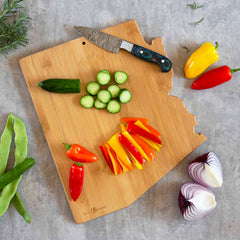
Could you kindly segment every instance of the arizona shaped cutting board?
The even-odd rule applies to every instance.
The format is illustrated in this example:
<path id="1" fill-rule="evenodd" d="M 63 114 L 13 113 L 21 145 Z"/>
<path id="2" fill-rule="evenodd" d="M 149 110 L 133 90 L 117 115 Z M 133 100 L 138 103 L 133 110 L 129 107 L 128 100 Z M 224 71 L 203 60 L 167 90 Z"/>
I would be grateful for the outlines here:
<path id="1" fill-rule="evenodd" d="M 193 131 L 196 124 L 195 117 L 186 110 L 181 100 L 169 94 L 172 88 L 173 69 L 167 73 L 162 73 L 159 66 L 141 60 L 122 50 L 121 49 L 117 55 L 97 47 L 82 37 L 39 52 L 21 59 L 20 64 L 30 93 L 39 118 L 55 164 L 74 218 L 77 223 L 81 223 L 104 215 L 126 207 L 130 205 L 157 182 L 175 166 L 202 143 L 207 138 L 202 134 L 198 134 Z M 141 117 L 149 119 L 149 124 L 161 132 L 162 147 L 160 152 L 156 152 L 156 158 L 151 162 L 144 162 L 142 171 L 136 169 L 118 176 L 113 175 L 102 155 L 99 146 L 111 138 L 115 133 L 120 132 L 120 117 Z M 129 89 L 132 93 L 132 101 L 122 106 L 120 113 L 110 114 L 105 110 L 85 109 L 79 104 L 80 97 L 86 94 L 86 84 L 90 81 L 96 80 L 97 73 L 104 68 L 113 73 L 119 69 L 128 73 L 129 79 L 122 87 Z M 70 144 L 77 143 L 96 154 L 100 158 L 96 163 L 84 164 L 85 172 L 83 191 L 75 203 L 71 198 L 68 183 L 70 168 L 74 162 L 66 157 L 63 142 Z M 145 43 L 135 20 L 132 20 L 106 29 L 103 31 L 155 51 L 161 54 L 166 55 L 161 38 L 154 39 L 151 45 Z M 81 78 L 81 94 L 57 94 L 47 92 L 34 85 L 48 78 Z"/>

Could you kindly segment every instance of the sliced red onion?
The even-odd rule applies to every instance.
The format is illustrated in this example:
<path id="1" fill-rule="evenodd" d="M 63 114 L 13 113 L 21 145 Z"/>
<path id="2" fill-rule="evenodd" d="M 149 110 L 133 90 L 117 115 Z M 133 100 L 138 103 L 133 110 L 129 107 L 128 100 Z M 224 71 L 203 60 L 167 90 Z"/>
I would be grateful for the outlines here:
<path id="1" fill-rule="evenodd" d="M 216 154 L 212 152 L 211 152 L 204 154 L 199 157 L 192 162 L 190 164 L 188 168 L 188 172 L 191 178 L 196 182 L 204 186 L 209 187 L 218 188 L 222 186 L 223 180 L 223 176 L 221 164 Z"/>
<path id="2" fill-rule="evenodd" d="M 208 214 L 215 208 L 217 203 L 216 203 L 214 194 L 208 189 L 196 183 L 185 183 L 181 188 L 180 192 L 179 193 L 178 202 L 180 210 L 183 216 L 186 220 L 196 220 L 201 218 Z"/>

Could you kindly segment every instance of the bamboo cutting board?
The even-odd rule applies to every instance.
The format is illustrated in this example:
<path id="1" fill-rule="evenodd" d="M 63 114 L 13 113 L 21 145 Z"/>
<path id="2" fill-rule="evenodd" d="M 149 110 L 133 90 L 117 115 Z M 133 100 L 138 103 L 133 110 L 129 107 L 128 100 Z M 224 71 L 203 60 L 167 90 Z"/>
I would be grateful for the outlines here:
<path id="1" fill-rule="evenodd" d="M 207 138 L 202 134 L 198 134 L 193 131 L 196 124 L 195 117 L 186 110 L 183 103 L 180 99 L 169 95 L 172 85 L 173 71 L 166 73 L 162 73 L 159 66 L 141 60 L 124 51 L 114 54 L 95 46 L 83 38 L 79 38 L 74 40 L 26 57 L 19 61 L 35 107 L 37 112 L 68 201 L 76 222 L 81 223 L 126 207 L 131 204 L 158 181 L 175 166 L 202 143 Z M 111 172 L 100 151 L 99 146 L 106 142 L 115 133 L 120 131 L 120 117 L 144 117 L 149 119 L 149 124 L 161 132 L 162 147 L 160 152 L 156 153 L 155 161 L 144 163 L 142 171 L 135 169 L 122 175 L 116 176 Z M 128 73 L 129 79 L 123 86 L 131 91 L 133 95 L 131 102 L 122 106 L 120 113 L 116 114 L 110 114 L 105 110 L 85 109 L 79 105 L 80 96 L 86 94 L 85 87 L 88 82 L 96 79 L 97 72 L 103 69 L 107 69 L 112 73 L 117 70 L 122 70 Z M 85 164 L 85 180 L 82 194 L 76 202 L 71 201 L 68 185 L 69 171 L 73 162 L 66 157 L 63 142 L 70 144 L 78 143 L 98 155 L 99 159 L 96 163 Z M 157 38 L 149 45 L 144 42 L 136 22 L 132 20 L 104 30 L 108 33 L 151 49 L 166 56 L 161 38 Z M 34 85 L 47 78 L 81 78 L 81 94 L 56 94 L 47 92 Z"/>

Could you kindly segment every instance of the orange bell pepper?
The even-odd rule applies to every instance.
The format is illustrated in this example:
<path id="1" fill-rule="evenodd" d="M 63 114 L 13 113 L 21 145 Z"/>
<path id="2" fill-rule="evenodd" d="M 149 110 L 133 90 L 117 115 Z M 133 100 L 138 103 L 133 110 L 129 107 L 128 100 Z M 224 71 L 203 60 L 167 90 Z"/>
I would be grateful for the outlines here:
<path id="1" fill-rule="evenodd" d="M 130 117 L 123 117 L 122 119 L 121 117 L 121 122 L 127 123 L 131 122 L 135 122 L 138 121 L 138 120 L 142 122 L 142 123 L 147 125 L 148 123 L 148 119 L 144 118 Z"/>
<path id="2" fill-rule="evenodd" d="M 150 132 L 158 138 L 162 135 L 154 128 L 149 125 L 144 125 Z"/>
<path id="3" fill-rule="evenodd" d="M 159 145 L 156 143 L 148 139 L 141 136 L 137 136 L 140 138 L 144 141 L 151 147 L 157 151 L 161 151 L 160 150 L 161 145 Z"/>
<path id="4" fill-rule="evenodd" d="M 152 149 L 146 142 L 136 135 L 132 134 L 130 134 L 132 137 L 143 150 L 149 158 L 151 160 L 153 160 L 155 157 L 155 153 Z"/>

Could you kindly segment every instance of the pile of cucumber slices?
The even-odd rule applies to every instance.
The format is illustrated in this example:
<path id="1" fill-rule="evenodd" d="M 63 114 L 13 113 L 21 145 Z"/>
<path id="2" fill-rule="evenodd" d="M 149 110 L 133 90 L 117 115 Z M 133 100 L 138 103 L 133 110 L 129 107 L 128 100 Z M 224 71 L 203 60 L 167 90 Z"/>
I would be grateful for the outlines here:
<path id="1" fill-rule="evenodd" d="M 88 83 L 86 89 L 89 94 L 82 96 L 80 100 L 80 104 L 85 108 L 89 109 L 93 107 L 93 106 L 97 109 L 104 109 L 106 108 L 108 112 L 113 113 L 118 113 L 121 109 L 121 103 L 125 104 L 131 100 L 132 96 L 131 92 L 125 88 L 121 88 L 118 86 L 123 84 L 127 81 L 128 77 L 127 73 L 120 71 L 116 71 L 114 74 L 114 78 L 115 84 L 109 84 L 111 80 L 111 75 L 109 71 L 104 69 L 97 73 L 97 81 L 92 81 Z M 106 87 L 102 90 L 103 85 Z"/>

